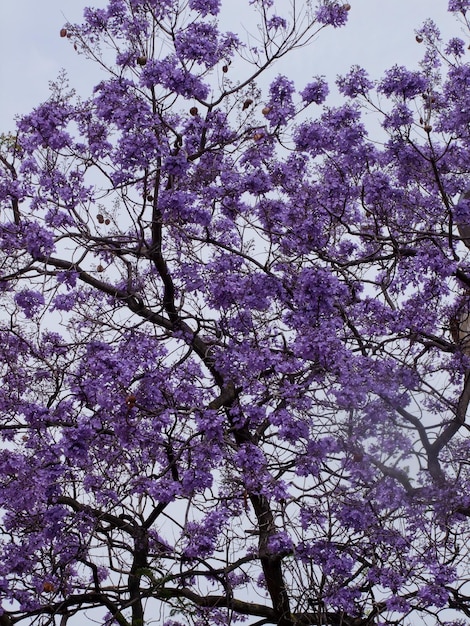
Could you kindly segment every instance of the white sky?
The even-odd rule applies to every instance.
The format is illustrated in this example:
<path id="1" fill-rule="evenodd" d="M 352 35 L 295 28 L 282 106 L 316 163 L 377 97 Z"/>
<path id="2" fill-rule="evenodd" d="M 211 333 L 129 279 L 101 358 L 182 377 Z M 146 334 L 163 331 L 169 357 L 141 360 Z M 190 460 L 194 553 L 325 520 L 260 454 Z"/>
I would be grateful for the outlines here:
<path id="1" fill-rule="evenodd" d="M 56 78 L 61 68 L 67 68 L 72 84 L 83 97 L 88 96 L 95 75 L 93 64 L 78 56 L 68 41 L 60 38 L 59 30 L 66 21 L 79 22 L 85 5 L 105 6 L 106 0 L 0 0 L 0 83 L 3 87 L 0 102 L 0 132 L 14 129 L 14 114 L 26 113 L 48 97 L 48 82 Z M 415 41 L 414 30 L 420 26 L 426 17 L 432 17 L 445 34 L 461 36 L 460 25 L 446 10 L 448 0 L 350 0 L 351 7 L 349 24 L 345 28 L 325 30 L 310 48 L 299 53 L 280 67 L 279 71 L 294 79 L 299 89 L 314 75 L 322 74 L 333 80 L 338 73 L 345 73 L 353 63 L 364 66 L 374 78 L 379 77 L 384 69 L 396 63 L 414 67 L 424 49 Z M 248 0 L 223 0 L 234 16 L 229 28 L 235 32 L 240 31 L 242 23 L 250 19 L 252 12 L 247 8 L 245 21 L 240 7 L 248 7 Z M 288 0 L 278 0 L 280 5 L 286 4 Z"/>

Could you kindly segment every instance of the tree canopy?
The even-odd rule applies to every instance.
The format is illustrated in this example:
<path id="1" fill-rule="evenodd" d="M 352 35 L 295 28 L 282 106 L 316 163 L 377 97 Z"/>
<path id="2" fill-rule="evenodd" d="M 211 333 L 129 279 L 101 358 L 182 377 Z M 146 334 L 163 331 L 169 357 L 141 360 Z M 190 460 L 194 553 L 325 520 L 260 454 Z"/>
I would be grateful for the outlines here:
<path id="1" fill-rule="evenodd" d="M 2 135 L 0 143 L 0 442 L 0 624 L 162 626 L 250 624 L 360 626 L 387 624 L 467 624 L 470 617 L 470 443 L 466 416 L 470 398 L 470 70 L 463 38 L 442 41 L 437 25 L 428 20 L 415 34 L 424 54 L 418 70 L 394 65 L 378 81 L 358 66 L 336 80 L 341 104 L 329 104 L 329 86 L 322 76 L 306 76 L 302 86 L 276 71 L 276 62 L 299 47 L 308 55 L 320 30 L 345 26 L 351 5 L 333 0 L 239 2 L 252 19 L 243 33 L 223 32 L 221 0 L 110 0 L 106 8 L 85 10 L 82 25 L 66 24 L 59 35 L 104 74 L 91 94 L 76 95 L 63 74 L 51 86 L 50 98 L 19 120 L 16 132 Z M 449 0 L 449 8 L 467 38 L 469 0 Z"/>

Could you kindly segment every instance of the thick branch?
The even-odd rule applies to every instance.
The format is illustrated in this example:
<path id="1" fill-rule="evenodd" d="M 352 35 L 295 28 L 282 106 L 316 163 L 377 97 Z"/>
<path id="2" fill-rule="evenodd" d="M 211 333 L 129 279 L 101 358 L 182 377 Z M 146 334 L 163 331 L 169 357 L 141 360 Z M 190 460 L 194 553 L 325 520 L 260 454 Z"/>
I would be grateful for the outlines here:
<path id="1" fill-rule="evenodd" d="M 453 437 L 465 422 L 467 412 L 470 401 L 470 374 L 467 373 L 465 377 L 464 387 L 457 405 L 455 418 L 451 421 L 433 443 L 431 447 L 432 453 L 437 456 L 438 454 L 447 444 Z"/>

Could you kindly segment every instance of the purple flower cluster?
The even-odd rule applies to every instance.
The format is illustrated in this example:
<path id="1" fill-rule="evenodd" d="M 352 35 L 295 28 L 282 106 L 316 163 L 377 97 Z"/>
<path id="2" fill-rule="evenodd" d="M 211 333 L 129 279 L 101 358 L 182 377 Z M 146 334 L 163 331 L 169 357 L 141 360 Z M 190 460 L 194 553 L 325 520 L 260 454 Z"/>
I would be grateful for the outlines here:
<path id="1" fill-rule="evenodd" d="M 220 0 L 189 0 L 189 7 L 193 10 L 199 12 L 203 17 L 209 14 L 213 15 L 217 15 L 220 10 Z"/>
<path id="2" fill-rule="evenodd" d="M 269 120 L 271 126 L 283 126 L 295 115 L 295 108 L 292 97 L 294 90 L 294 83 L 285 77 L 280 75 L 271 83 L 269 91 L 269 100 L 267 104 L 265 117 Z"/>
<path id="3" fill-rule="evenodd" d="M 417 72 L 407 70 L 405 67 L 397 65 L 385 72 L 385 77 L 378 83 L 378 91 L 387 96 L 396 96 L 405 99 L 410 99 L 426 91 L 428 84 L 427 78 L 421 75 Z"/>
<path id="4" fill-rule="evenodd" d="M 322 2 L 318 8 L 316 14 L 316 19 L 321 23 L 325 25 L 330 25 L 335 28 L 340 27 L 345 25 L 348 19 L 348 9 L 347 5 L 336 1 L 337 0 L 322 0 Z"/>
<path id="5" fill-rule="evenodd" d="M 337 83 L 339 91 L 344 95 L 353 98 L 361 95 L 365 96 L 369 90 L 373 87 L 373 83 L 369 80 L 368 75 L 365 69 L 358 66 L 354 66 L 347 75 L 338 78 Z"/>
<path id="6" fill-rule="evenodd" d="M 308 84 L 300 93 L 304 102 L 308 104 L 313 103 L 319 104 L 323 103 L 327 96 L 329 92 L 328 84 L 324 78 L 318 78 L 313 82 Z"/>
<path id="7" fill-rule="evenodd" d="M 26 317 L 31 319 L 38 313 L 41 308 L 45 303 L 44 297 L 41 293 L 27 289 L 25 289 L 15 294 L 15 303 L 19 306 Z"/>
<path id="8" fill-rule="evenodd" d="M 195 61 L 208 67 L 215 65 L 220 59 L 223 52 L 220 48 L 218 31 L 213 25 L 203 22 L 193 22 L 184 30 L 179 32 L 175 38 L 175 49 L 178 55 L 179 59 L 187 61 Z"/>
<path id="9" fill-rule="evenodd" d="M 209 88 L 199 77 L 180 67 L 176 55 L 162 60 L 149 60 L 142 71 L 140 79 L 142 86 L 149 88 L 159 85 L 170 91 L 188 98 L 194 98 L 198 100 L 203 100 L 208 96 Z"/>
<path id="10" fill-rule="evenodd" d="M 470 4 L 469 0 L 449 0 L 448 6 L 448 10 L 452 12 L 461 12 L 465 14 L 468 8 L 469 9 L 470 8 Z"/>

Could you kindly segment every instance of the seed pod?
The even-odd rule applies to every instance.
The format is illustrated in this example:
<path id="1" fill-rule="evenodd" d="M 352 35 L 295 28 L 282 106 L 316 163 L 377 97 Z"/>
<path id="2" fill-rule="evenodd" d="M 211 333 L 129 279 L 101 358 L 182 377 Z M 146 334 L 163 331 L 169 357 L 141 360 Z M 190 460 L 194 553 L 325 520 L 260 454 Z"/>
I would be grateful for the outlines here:
<path id="1" fill-rule="evenodd" d="M 352 6 L 348 3 L 344 3 L 342 8 L 346 11 L 350 11 L 351 7 Z"/>
<path id="2" fill-rule="evenodd" d="M 424 128 L 425 132 L 429 134 L 432 130 L 432 126 L 428 124 L 425 124 Z"/>
<path id="3" fill-rule="evenodd" d="M 222 68 L 222 72 L 227 73 L 228 71 L 228 65 L 223 65 Z"/>
<path id="4" fill-rule="evenodd" d="M 137 58 L 137 64 L 140 66 L 145 66 L 147 62 L 147 57 L 142 55 Z"/>
<path id="5" fill-rule="evenodd" d="M 415 40 L 416 38 L 416 42 L 421 43 L 423 42 L 423 37 L 420 35 L 416 35 Z"/>
<path id="6" fill-rule="evenodd" d="M 43 591 L 47 593 L 52 592 L 56 589 L 55 588 L 54 585 L 50 582 L 49 581 L 45 581 L 43 584 Z"/>
<path id="7" fill-rule="evenodd" d="M 137 400 L 135 395 L 131 394 L 132 395 L 127 396 L 126 401 L 126 405 L 131 408 L 133 408 L 135 405 Z"/>
<path id="8" fill-rule="evenodd" d="M 64 38 L 67 37 L 67 30 L 66 28 L 62 28 L 60 31 L 60 37 Z"/>
<path id="9" fill-rule="evenodd" d="M 197 116 L 198 114 L 198 109 L 196 106 L 192 106 L 189 111 L 192 116 Z"/>
<path id="10" fill-rule="evenodd" d="M 97 218 L 98 223 L 103 224 L 105 221 L 105 219 L 103 215 L 101 214 L 97 214 L 96 218 Z"/>
<path id="11" fill-rule="evenodd" d="M 264 133 L 260 132 L 253 134 L 253 139 L 254 141 L 258 141 L 264 138 Z"/>
<path id="12" fill-rule="evenodd" d="M 272 107 L 266 106 L 262 109 L 262 114 L 266 116 L 271 111 Z"/>
<path id="13" fill-rule="evenodd" d="M 97 265 L 96 270 L 96 271 L 100 273 L 104 271 L 104 267 L 101 264 Z"/>
<path id="14" fill-rule="evenodd" d="M 110 224 L 110 220 L 107 218 L 106 218 L 104 223 L 106 224 L 104 225 L 108 225 Z"/>
<path id="15" fill-rule="evenodd" d="M 242 110 L 245 110 L 250 107 L 251 104 L 253 104 L 253 100 L 249 98 L 248 99 L 247 98 L 243 104 Z"/>

